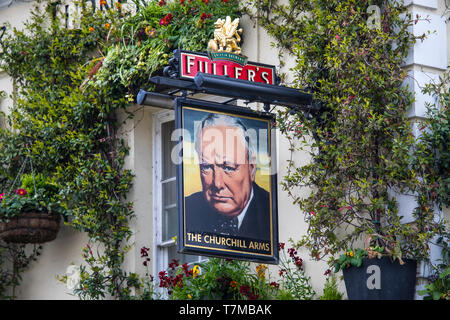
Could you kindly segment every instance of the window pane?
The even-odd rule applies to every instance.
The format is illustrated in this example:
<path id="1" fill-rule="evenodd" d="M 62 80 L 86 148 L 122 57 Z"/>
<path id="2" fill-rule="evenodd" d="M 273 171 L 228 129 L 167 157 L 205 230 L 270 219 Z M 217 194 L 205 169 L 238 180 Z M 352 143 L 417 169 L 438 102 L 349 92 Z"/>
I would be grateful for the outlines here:
<path id="1" fill-rule="evenodd" d="M 163 212 L 163 225 L 162 240 L 163 242 L 171 239 L 175 236 L 177 235 L 177 207 L 173 206 L 168 209 L 165 209 L 161 212 Z"/>
<path id="2" fill-rule="evenodd" d="M 177 250 L 175 244 L 174 246 L 170 246 L 168 249 L 168 259 L 169 263 L 174 259 L 178 260 L 180 264 L 189 263 L 187 264 L 192 263 L 199 262 L 199 256 L 183 254 L 177 253 Z"/>
<path id="3" fill-rule="evenodd" d="M 175 121 L 168 121 L 170 122 L 161 123 L 161 150 L 157 150 L 161 152 L 161 182 L 159 185 L 161 192 L 161 200 L 160 200 L 162 220 L 161 227 L 162 242 L 170 241 L 178 232 L 178 217 L 176 193 L 176 189 L 177 183 L 175 179 L 176 175 L 176 167 L 171 158 L 171 154 L 176 142 L 171 140 L 171 135 L 175 127 Z M 160 254 L 164 253 L 164 260 L 162 270 L 168 269 L 168 264 L 174 259 L 178 260 L 180 264 L 188 263 L 191 264 L 200 262 L 201 257 L 194 255 L 178 254 L 176 244 L 170 245 L 165 244 L 164 246 L 159 249 Z M 163 259 L 161 256 L 157 259 Z"/>
<path id="4" fill-rule="evenodd" d="M 176 173 L 176 168 L 171 158 L 171 153 L 175 145 L 175 141 L 171 141 L 171 135 L 175 128 L 175 121 L 170 121 L 168 122 L 162 123 L 161 127 L 162 141 L 161 145 L 162 147 L 162 180 L 169 179 L 167 178 L 175 177 Z"/>
<path id="5" fill-rule="evenodd" d="M 162 195 L 163 207 L 164 209 L 172 205 L 176 205 L 176 180 L 174 181 L 166 182 L 162 184 Z"/>

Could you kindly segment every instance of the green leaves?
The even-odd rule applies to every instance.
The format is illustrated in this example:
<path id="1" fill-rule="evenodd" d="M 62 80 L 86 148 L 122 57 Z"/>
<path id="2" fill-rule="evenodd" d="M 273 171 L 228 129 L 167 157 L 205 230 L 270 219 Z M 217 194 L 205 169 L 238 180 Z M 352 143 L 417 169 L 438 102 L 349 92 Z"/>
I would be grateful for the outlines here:
<path id="1" fill-rule="evenodd" d="M 447 266 L 431 283 L 425 285 L 425 289 L 418 291 L 418 294 L 424 296 L 423 300 L 442 300 L 447 299 L 448 301 L 450 289 L 450 267 Z"/>
<path id="2" fill-rule="evenodd" d="M 334 272 L 336 273 L 345 268 L 347 268 L 351 266 L 357 267 L 361 267 L 363 260 L 367 255 L 367 251 L 359 248 L 355 250 L 351 249 L 346 251 L 346 252 L 339 257 L 334 263 Z"/>
<path id="3" fill-rule="evenodd" d="M 378 243 L 394 255 L 426 257 L 428 253 L 421 232 L 414 232 L 410 226 L 400 223 L 396 202 L 389 192 L 412 192 L 419 189 L 420 181 L 419 176 L 426 177 L 417 169 L 412 169 L 417 155 L 413 152 L 417 147 L 406 112 L 413 102 L 412 94 L 402 85 L 406 73 L 401 67 L 409 49 L 414 44 L 414 36 L 407 29 L 414 21 L 401 18 L 406 8 L 396 3 L 384 4 L 381 24 L 377 28 L 368 27 L 368 2 L 348 0 L 342 1 L 295 1 L 283 6 L 277 1 L 250 0 L 256 16 L 270 35 L 276 39 L 276 46 L 292 54 L 295 59 L 293 84 L 299 88 L 309 88 L 324 110 L 319 119 L 307 118 L 300 114 L 291 115 L 288 110 L 278 112 L 278 128 L 289 140 L 292 151 L 305 151 L 311 154 L 311 164 L 297 166 L 294 161 L 288 163 L 288 171 L 282 186 L 304 214 L 309 227 L 303 243 L 314 256 L 324 257 L 335 254 L 350 247 L 365 234 L 379 234 Z M 432 225 L 433 214 L 417 215 L 419 226 Z M 309 187 L 312 191 L 306 196 L 295 193 L 296 187 Z M 426 168 L 429 175 L 432 167 L 422 162 L 422 166 Z M 301 123 L 302 135 L 295 133 Z M 292 41 L 294 32 L 298 35 L 298 41 Z M 425 157 L 425 147 L 421 147 L 423 151 L 419 158 Z M 348 263 L 358 264 L 354 259 Z"/>
<path id="4" fill-rule="evenodd" d="M 68 224 L 77 230 L 87 233 L 93 243 L 102 243 L 102 249 L 95 253 L 85 252 L 86 266 L 81 267 L 82 285 L 76 293 L 83 298 L 100 298 L 109 295 L 119 298 L 129 298 L 138 281 L 135 274 L 125 272 L 122 267 L 126 245 L 132 232 L 127 223 L 134 216 L 133 204 L 125 199 L 132 185 L 133 173 L 124 167 L 128 148 L 118 133 L 117 111 L 124 110 L 140 88 L 147 88 L 149 78 L 166 64 L 172 50 L 181 47 L 188 50 L 204 51 L 208 40 L 213 37 L 214 21 L 228 15 L 234 18 L 240 16 L 238 1 L 211 0 L 208 4 L 201 1 L 171 1 L 161 7 L 156 0 L 147 2 L 133 15 L 115 7 L 91 12 L 84 1 L 77 4 L 80 11 L 79 28 L 67 29 L 62 16 L 53 15 L 55 3 L 39 1 L 45 10 L 34 10 L 23 31 L 13 30 L 2 38 L 0 53 L 1 65 L 16 83 L 15 105 L 8 119 L 12 130 L 0 129 L 0 182 L 2 186 L 15 177 L 26 154 L 25 145 L 29 148 L 35 172 L 51 180 L 43 182 L 39 177 L 37 189 L 47 193 L 51 203 L 60 205 L 70 217 Z M 10 212 L 25 203 L 17 201 L 8 206 Z M 165 25 L 163 18 L 169 14 L 173 15 L 171 21 Z M 52 185 L 58 186 L 57 195 L 49 193 Z M 27 177 L 23 185 L 30 191 L 31 183 Z"/>

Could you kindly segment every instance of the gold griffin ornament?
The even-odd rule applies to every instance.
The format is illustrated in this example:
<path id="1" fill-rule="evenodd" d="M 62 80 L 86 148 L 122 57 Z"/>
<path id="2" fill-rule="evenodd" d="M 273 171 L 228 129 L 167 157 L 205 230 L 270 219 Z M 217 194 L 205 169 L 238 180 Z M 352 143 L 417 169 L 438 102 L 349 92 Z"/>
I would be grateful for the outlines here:
<path id="1" fill-rule="evenodd" d="M 227 52 L 237 54 L 239 55 L 241 53 L 241 49 L 238 45 L 241 40 L 240 34 L 243 32 L 242 28 L 238 29 L 239 22 L 239 18 L 237 18 L 232 21 L 228 15 L 225 20 L 220 18 L 214 23 L 215 27 L 214 34 L 214 39 L 211 39 L 208 44 L 208 49 L 214 52 Z"/>

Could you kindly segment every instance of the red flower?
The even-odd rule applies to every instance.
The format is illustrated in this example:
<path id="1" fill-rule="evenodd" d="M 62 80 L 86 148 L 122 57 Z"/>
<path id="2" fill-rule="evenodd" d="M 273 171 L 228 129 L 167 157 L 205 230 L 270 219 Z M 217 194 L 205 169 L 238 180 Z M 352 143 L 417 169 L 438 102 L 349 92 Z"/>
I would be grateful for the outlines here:
<path id="1" fill-rule="evenodd" d="M 296 266 L 300 269 L 302 268 L 302 264 L 303 260 L 301 258 L 295 257 L 294 259 Z"/>
<path id="2" fill-rule="evenodd" d="M 178 260 L 174 259 L 173 259 L 171 263 L 169 263 L 169 268 L 172 268 L 170 269 L 175 270 L 177 266 L 178 268 L 179 264 Z"/>
<path id="3" fill-rule="evenodd" d="M 202 0 L 202 2 L 205 2 L 203 3 L 208 4 L 209 0 Z"/>
<path id="4" fill-rule="evenodd" d="M 162 0 L 157 3 L 159 4 L 157 5 L 162 6 L 166 4 L 166 1 L 164 0 Z"/>
<path id="5" fill-rule="evenodd" d="M 275 288 L 278 289 L 279 288 L 279 284 L 276 282 L 271 282 L 270 285 Z"/>
<path id="6" fill-rule="evenodd" d="M 279 243 L 278 244 L 278 249 L 280 250 L 284 249 L 285 245 L 286 244 L 281 242 Z"/>
<path id="7" fill-rule="evenodd" d="M 166 271 L 160 271 L 158 275 L 159 275 L 159 278 L 164 278 L 166 275 Z"/>
<path id="8" fill-rule="evenodd" d="M 247 285 L 242 285 L 239 290 L 241 294 L 246 295 L 249 293 L 250 287 Z"/>
<path id="9" fill-rule="evenodd" d="M 23 196 L 27 194 L 27 190 L 26 190 L 22 188 L 18 189 L 16 189 L 15 192 L 17 195 Z"/>
<path id="10" fill-rule="evenodd" d="M 184 263 L 182 266 L 183 269 L 186 277 L 188 277 L 192 275 L 193 275 L 193 270 L 189 270 L 189 267 L 187 263 Z"/>
<path id="11" fill-rule="evenodd" d="M 170 13 L 167 14 L 167 15 L 160 20 L 159 24 L 162 25 L 167 26 L 173 18 L 173 15 Z"/>
<path id="12" fill-rule="evenodd" d="M 331 270 L 329 269 L 327 269 L 324 274 L 326 276 L 330 274 L 331 272 Z"/>
<path id="13" fill-rule="evenodd" d="M 250 292 L 248 296 L 249 298 L 249 300 L 256 300 L 260 297 L 259 296 L 258 294 L 253 294 L 255 293 Z"/>
<path id="14" fill-rule="evenodd" d="M 144 247 L 142 247 L 141 250 L 141 258 L 149 256 L 148 255 L 148 251 L 151 249 Z"/>
<path id="15" fill-rule="evenodd" d="M 0 196 L 0 204 L 4 196 L 4 193 L 1 193 Z"/>
<path id="16" fill-rule="evenodd" d="M 205 19 L 213 17 L 212 16 L 212 14 L 210 14 L 202 13 L 201 17 L 200 18 L 201 20 L 205 20 Z"/>
<path id="17" fill-rule="evenodd" d="M 297 253 L 297 251 L 293 248 L 289 248 L 288 251 L 288 253 L 291 258 L 294 258 Z"/>

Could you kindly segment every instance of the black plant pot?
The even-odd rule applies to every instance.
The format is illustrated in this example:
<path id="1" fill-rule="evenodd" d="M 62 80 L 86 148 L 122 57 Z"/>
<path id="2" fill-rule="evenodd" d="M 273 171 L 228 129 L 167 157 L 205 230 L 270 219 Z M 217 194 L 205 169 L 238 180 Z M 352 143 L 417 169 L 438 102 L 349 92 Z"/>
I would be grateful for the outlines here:
<path id="1" fill-rule="evenodd" d="M 380 259 L 376 258 L 372 259 L 364 258 L 362 266 L 358 267 L 343 268 L 344 280 L 349 300 L 410 300 L 414 299 L 416 279 L 417 260 L 404 259 L 405 264 L 401 266 L 397 259 L 394 263 L 389 257 L 383 257 Z"/>

